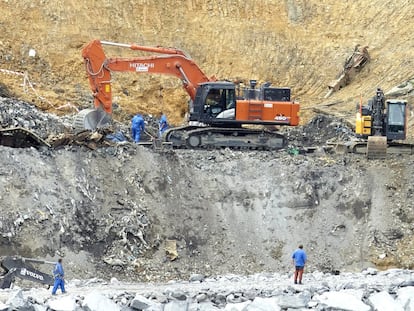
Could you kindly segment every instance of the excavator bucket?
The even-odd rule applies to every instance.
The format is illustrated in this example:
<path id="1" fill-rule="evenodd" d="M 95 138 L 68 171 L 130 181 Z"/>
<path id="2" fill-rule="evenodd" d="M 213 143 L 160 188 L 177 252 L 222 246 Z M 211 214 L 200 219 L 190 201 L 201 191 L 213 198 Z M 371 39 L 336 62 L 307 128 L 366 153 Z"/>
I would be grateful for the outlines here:
<path id="1" fill-rule="evenodd" d="M 386 158 L 387 150 L 387 137 L 385 136 L 370 136 L 368 137 L 367 148 L 367 158 L 370 159 L 384 159 Z"/>
<path id="2" fill-rule="evenodd" d="M 80 131 L 85 130 L 89 130 L 93 131 L 99 128 L 103 128 L 109 126 L 111 122 L 111 116 L 101 109 L 97 109 L 89 108 L 90 109 L 85 109 L 79 112 L 75 118 L 73 124 L 73 128 Z"/>

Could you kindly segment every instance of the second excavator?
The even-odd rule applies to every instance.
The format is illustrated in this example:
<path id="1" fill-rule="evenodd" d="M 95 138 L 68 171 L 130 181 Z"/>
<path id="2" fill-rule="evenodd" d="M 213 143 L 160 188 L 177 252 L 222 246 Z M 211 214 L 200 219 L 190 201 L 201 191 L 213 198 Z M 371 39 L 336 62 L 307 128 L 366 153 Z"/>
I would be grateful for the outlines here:
<path id="1" fill-rule="evenodd" d="M 357 108 L 356 123 L 356 134 L 367 139 L 366 150 L 367 157 L 371 159 L 378 159 L 385 158 L 387 153 L 387 147 L 392 144 L 396 145 L 403 148 L 403 144 L 394 143 L 394 141 L 405 140 L 407 131 L 407 101 L 398 99 L 386 99 L 382 90 L 378 88 L 374 97 L 369 100 L 367 105 L 359 104 Z"/>
<path id="2" fill-rule="evenodd" d="M 256 81 L 251 79 L 251 86 L 242 94 L 237 94 L 238 89 L 235 83 L 226 81 L 218 81 L 214 78 L 207 77 L 195 62 L 181 50 L 173 48 L 152 47 L 95 40 L 83 47 L 82 53 L 89 82 L 94 98 L 94 108 L 81 111 L 73 124 L 75 128 L 93 130 L 106 124 L 111 121 L 112 104 L 111 72 L 129 72 L 153 74 L 166 74 L 174 76 L 182 80 L 185 89 L 190 97 L 189 112 L 189 126 L 170 128 L 164 134 L 164 140 L 170 143 L 175 147 L 200 148 L 216 148 L 225 147 L 274 150 L 284 148 L 287 144 L 286 138 L 276 131 L 266 129 L 266 126 L 284 125 L 295 126 L 299 124 L 299 104 L 291 100 L 290 88 L 276 88 L 266 84 L 256 89 Z M 116 57 L 110 58 L 105 55 L 103 45 L 121 47 L 143 52 L 151 52 L 156 54 L 142 57 L 122 58 Z"/>
<path id="3" fill-rule="evenodd" d="M 26 258 L 18 256 L 6 256 L 1 258 L 0 259 L 0 267 L 4 270 L 2 275 L 0 277 L 0 289 L 5 289 L 11 287 L 16 278 L 20 278 L 20 279 L 38 283 L 45 285 L 48 287 L 52 286 L 54 283 L 54 279 L 52 275 L 43 272 L 35 268 L 34 268 L 32 264 L 48 264 L 53 265 L 56 263 L 48 261 L 30 258 Z"/>

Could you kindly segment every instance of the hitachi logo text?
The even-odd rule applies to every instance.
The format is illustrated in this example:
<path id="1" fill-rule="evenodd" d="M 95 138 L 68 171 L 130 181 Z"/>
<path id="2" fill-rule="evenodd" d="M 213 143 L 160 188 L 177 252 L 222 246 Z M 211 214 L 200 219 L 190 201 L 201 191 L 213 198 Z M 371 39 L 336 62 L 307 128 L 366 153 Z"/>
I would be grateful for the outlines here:
<path id="1" fill-rule="evenodd" d="M 155 66 L 155 64 L 153 63 L 132 63 L 131 62 L 130 67 L 135 68 L 135 70 L 139 72 L 143 72 L 148 71 L 149 68 L 154 68 Z"/>
<path id="2" fill-rule="evenodd" d="M 20 272 L 20 274 L 24 276 L 25 275 L 27 275 L 40 280 L 44 280 L 44 277 L 41 275 L 34 272 L 30 271 L 25 268 L 22 268 Z"/>

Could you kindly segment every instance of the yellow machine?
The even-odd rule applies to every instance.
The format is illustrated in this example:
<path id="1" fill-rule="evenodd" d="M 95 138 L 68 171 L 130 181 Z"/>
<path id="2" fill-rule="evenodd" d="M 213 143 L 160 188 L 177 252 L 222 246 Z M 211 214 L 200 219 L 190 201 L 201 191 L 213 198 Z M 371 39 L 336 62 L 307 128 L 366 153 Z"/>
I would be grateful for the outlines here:
<path id="1" fill-rule="evenodd" d="M 385 100 L 384 92 L 380 89 L 377 89 L 376 96 L 369 100 L 367 105 L 360 104 L 356 116 L 356 134 L 368 139 L 367 148 L 367 158 L 385 158 L 387 151 L 387 147 L 390 141 L 406 139 L 407 125 L 407 103 L 405 100 L 393 99 Z"/>

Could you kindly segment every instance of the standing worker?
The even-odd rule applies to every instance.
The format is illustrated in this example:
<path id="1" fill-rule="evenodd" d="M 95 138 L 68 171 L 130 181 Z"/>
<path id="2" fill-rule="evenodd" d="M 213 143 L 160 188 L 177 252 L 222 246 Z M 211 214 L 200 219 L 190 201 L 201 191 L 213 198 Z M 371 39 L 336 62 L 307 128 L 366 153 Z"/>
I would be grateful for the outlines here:
<path id="1" fill-rule="evenodd" d="M 52 295 L 55 295 L 58 288 L 60 287 L 62 293 L 65 293 L 64 280 L 64 270 L 62 264 L 62 258 L 59 258 L 57 263 L 56 263 L 53 271 L 54 279 L 54 286 L 52 290 Z"/>
<path id="2" fill-rule="evenodd" d="M 161 113 L 161 117 L 159 123 L 159 138 L 161 138 L 163 133 L 167 130 L 169 125 L 168 126 L 167 118 L 165 114 Z"/>
<path id="3" fill-rule="evenodd" d="M 304 250 L 303 249 L 303 244 L 299 245 L 297 251 L 296 249 L 292 255 L 292 258 L 293 264 L 295 268 L 294 279 L 294 284 L 302 284 L 302 278 L 304 270 L 304 266 L 305 266 L 307 260 L 307 256 Z"/>
<path id="4" fill-rule="evenodd" d="M 133 139 L 136 143 L 140 141 L 141 130 L 142 131 L 146 130 L 145 129 L 145 123 L 143 118 L 141 114 L 138 114 L 133 117 L 132 122 L 131 128 L 132 136 Z"/>

